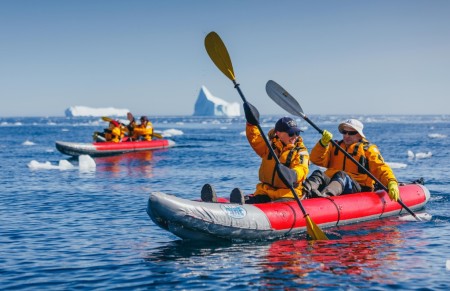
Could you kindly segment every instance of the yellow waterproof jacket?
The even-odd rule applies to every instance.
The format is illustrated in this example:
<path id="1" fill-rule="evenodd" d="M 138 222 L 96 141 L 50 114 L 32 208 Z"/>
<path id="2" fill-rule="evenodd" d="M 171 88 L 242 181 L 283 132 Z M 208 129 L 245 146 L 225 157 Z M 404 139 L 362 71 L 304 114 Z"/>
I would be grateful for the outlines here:
<path id="1" fill-rule="evenodd" d="M 105 137 L 106 141 L 119 142 L 120 142 L 123 137 L 123 134 L 120 128 L 121 127 L 113 127 L 113 128 L 106 131 L 105 133 Z"/>
<path id="2" fill-rule="evenodd" d="M 145 125 L 138 125 L 133 128 L 133 134 L 132 136 L 133 140 L 137 140 L 141 137 L 143 138 L 141 139 L 148 141 L 152 140 L 153 129 L 152 124 L 151 122 L 147 122 L 147 124 Z"/>
<path id="3" fill-rule="evenodd" d="M 367 175 L 363 169 L 359 169 L 357 165 L 347 157 L 344 153 L 331 143 L 325 147 L 319 141 L 314 147 L 311 152 L 311 162 L 319 166 L 327 168 L 325 173 L 328 177 L 332 177 L 337 171 L 344 171 L 357 182 L 362 186 L 368 187 L 373 189 L 375 181 Z M 392 169 L 385 163 L 376 145 L 370 143 L 365 139 L 346 147 L 343 141 L 339 141 L 338 144 L 385 186 L 387 185 L 389 181 L 397 181 Z"/>
<path id="4" fill-rule="evenodd" d="M 254 195 L 267 195 L 273 200 L 284 198 L 294 198 L 293 194 L 289 188 L 285 185 L 279 177 L 276 171 L 276 161 L 271 155 L 267 146 L 257 127 L 247 123 L 246 130 L 246 135 L 250 145 L 253 149 L 261 158 L 261 164 L 259 170 L 259 179 L 261 183 L 257 184 Z M 295 144 L 284 145 L 277 136 L 269 139 L 275 152 L 281 163 L 293 170 L 297 173 L 297 185 L 294 187 L 299 197 L 302 197 L 302 182 L 306 179 L 309 169 L 309 154 L 300 136 Z"/>

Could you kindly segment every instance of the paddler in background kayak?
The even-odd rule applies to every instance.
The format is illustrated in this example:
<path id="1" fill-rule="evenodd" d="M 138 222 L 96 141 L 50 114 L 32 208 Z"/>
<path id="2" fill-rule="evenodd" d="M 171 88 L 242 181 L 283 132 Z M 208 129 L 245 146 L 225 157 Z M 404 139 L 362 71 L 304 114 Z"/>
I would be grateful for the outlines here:
<path id="1" fill-rule="evenodd" d="M 141 124 L 132 126 L 132 131 L 131 137 L 133 141 L 136 140 L 140 140 L 151 141 L 152 139 L 153 132 L 153 128 L 152 124 L 145 115 L 140 118 L 140 123 Z M 131 121 L 129 126 L 132 125 Z"/>
<path id="2" fill-rule="evenodd" d="M 127 131 L 128 140 L 131 141 L 134 129 L 137 125 L 136 121 L 132 113 L 130 112 L 127 113 L 127 118 L 129 122 L 125 127 L 126 133 Z"/>
<path id="3" fill-rule="evenodd" d="M 283 167 L 287 168 L 282 172 L 288 174 L 286 179 L 294 188 L 298 196 L 302 198 L 302 182 L 306 179 L 309 169 L 309 155 L 307 150 L 300 135 L 301 130 L 298 127 L 296 121 L 289 117 L 283 117 L 277 121 L 274 128 L 270 130 L 268 134 L 271 145 L 280 160 L 281 164 L 277 166 L 275 160 L 271 155 L 269 150 L 257 126 L 259 122 L 259 115 L 256 109 L 250 104 L 244 102 L 244 109 L 247 122 L 246 127 L 246 135 L 249 142 L 254 151 L 261 157 L 261 163 L 259 171 L 259 182 L 253 194 L 245 196 L 239 188 L 233 189 L 230 195 L 230 202 L 233 203 L 245 204 L 264 203 L 272 201 L 294 200 L 294 196 L 290 189 L 285 185 L 278 175 L 277 167 Z M 211 202 L 217 202 L 217 196 L 213 187 L 209 184 L 205 184 L 202 189 L 201 194 L 202 201 Z"/>
<path id="4" fill-rule="evenodd" d="M 109 127 L 106 129 L 104 129 L 103 133 L 95 132 L 94 133 L 93 137 L 96 142 L 100 141 L 117 142 L 115 143 L 121 142 L 124 136 L 124 133 L 119 122 L 115 120 L 110 120 L 109 123 Z"/>
<path id="5" fill-rule="evenodd" d="M 327 168 L 324 172 L 317 170 L 312 173 L 304 183 L 303 192 L 308 198 L 337 196 L 343 194 L 362 192 L 371 192 L 375 190 L 375 181 L 368 176 L 364 170 L 358 168 L 358 166 L 344 155 L 331 141 L 334 136 L 329 132 L 324 130 L 321 138 L 314 147 L 311 152 L 311 162 L 321 167 Z M 384 161 L 376 145 L 369 143 L 363 132 L 363 125 L 359 120 L 353 119 L 349 119 L 339 123 L 338 130 L 344 136 L 340 142 L 336 140 L 337 144 L 347 151 L 357 161 L 376 178 L 388 188 L 389 196 L 392 200 L 397 201 L 399 197 L 399 190 L 397 180 L 391 168 Z"/>

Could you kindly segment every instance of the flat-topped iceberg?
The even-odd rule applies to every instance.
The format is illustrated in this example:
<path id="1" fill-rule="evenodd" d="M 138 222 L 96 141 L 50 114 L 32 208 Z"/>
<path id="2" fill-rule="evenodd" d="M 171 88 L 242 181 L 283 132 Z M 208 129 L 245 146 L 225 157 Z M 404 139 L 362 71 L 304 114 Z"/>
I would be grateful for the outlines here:
<path id="1" fill-rule="evenodd" d="M 193 116 L 216 116 L 231 117 L 240 116 L 240 104 L 235 102 L 233 103 L 229 103 L 219 98 L 212 95 L 208 89 L 204 86 L 202 86 L 199 93 L 197 100 L 195 104 Z"/>
<path id="2" fill-rule="evenodd" d="M 68 117 L 92 117 L 111 116 L 115 116 L 117 117 L 122 116 L 126 116 L 129 111 L 128 109 L 119 109 L 111 107 L 101 108 L 92 108 L 84 106 L 72 106 L 65 110 L 65 116 Z"/>

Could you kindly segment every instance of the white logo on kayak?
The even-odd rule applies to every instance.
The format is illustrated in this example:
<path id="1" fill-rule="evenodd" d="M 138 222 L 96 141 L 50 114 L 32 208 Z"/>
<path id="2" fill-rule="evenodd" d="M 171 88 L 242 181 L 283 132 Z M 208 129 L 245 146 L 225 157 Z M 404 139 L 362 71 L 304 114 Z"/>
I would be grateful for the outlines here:
<path id="1" fill-rule="evenodd" d="M 224 204 L 222 205 L 221 206 L 222 210 L 224 210 L 229 217 L 239 219 L 243 218 L 246 216 L 247 212 L 242 206 L 234 205 Z"/>

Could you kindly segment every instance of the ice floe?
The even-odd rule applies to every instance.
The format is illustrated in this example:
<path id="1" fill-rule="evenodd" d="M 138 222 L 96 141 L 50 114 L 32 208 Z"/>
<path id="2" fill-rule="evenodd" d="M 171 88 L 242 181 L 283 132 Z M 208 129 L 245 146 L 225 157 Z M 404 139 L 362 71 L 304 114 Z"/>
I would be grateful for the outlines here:
<path id="1" fill-rule="evenodd" d="M 385 162 L 393 169 L 402 169 L 407 167 L 407 164 L 395 162 Z"/>
<path id="2" fill-rule="evenodd" d="M 185 134 L 183 132 L 183 131 L 175 129 L 166 129 L 168 130 L 164 130 L 161 134 L 163 135 L 161 136 L 168 137 L 177 136 Z"/>
<path id="3" fill-rule="evenodd" d="M 410 150 L 408 150 L 407 153 L 409 159 L 421 159 L 430 158 L 432 157 L 432 153 L 431 151 L 425 152 L 421 152 L 415 153 Z"/>
<path id="4" fill-rule="evenodd" d="M 432 215 L 431 215 L 427 213 L 415 213 L 418 218 L 423 221 L 430 221 L 432 219 Z M 402 221 L 417 221 L 417 220 L 414 216 L 410 215 L 404 215 L 406 216 L 401 216 L 399 219 Z"/>
<path id="5" fill-rule="evenodd" d="M 33 160 L 26 166 L 32 170 L 51 170 L 55 169 L 60 170 L 69 170 L 78 169 L 81 171 L 90 171 L 96 169 L 96 164 L 94 160 L 90 156 L 86 155 L 79 155 L 79 161 L 78 166 L 72 165 L 69 161 L 65 160 L 60 160 L 58 164 L 54 165 L 49 161 L 44 162 L 40 162 Z"/>

